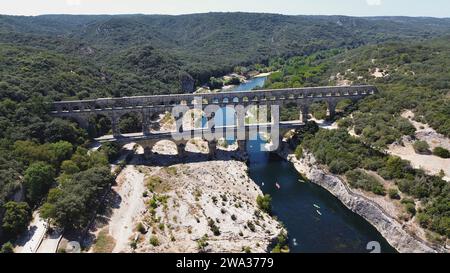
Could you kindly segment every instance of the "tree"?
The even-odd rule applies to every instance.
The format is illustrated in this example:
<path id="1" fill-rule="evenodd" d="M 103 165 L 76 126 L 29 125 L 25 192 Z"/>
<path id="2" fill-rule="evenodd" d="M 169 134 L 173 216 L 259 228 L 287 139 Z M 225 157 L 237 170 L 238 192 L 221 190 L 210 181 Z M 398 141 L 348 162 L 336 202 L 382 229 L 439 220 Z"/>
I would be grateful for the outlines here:
<path id="1" fill-rule="evenodd" d="M 52 152 L 58 166 L 63 160 L 70 158 L 73 152 L 73 145 L 70 143 L 66 141 L 60 141 L 55 143 L 51 143 L 49 146 L 49 150 Z"/>
<path id="2" fill-rule="evenodd" d="M 23 202 L 19 202 L 10 201 L 4 205 L 5 213 L 3 218 L 3 222 L 2 227 L 7 234 L 13 235 L 17 235 L 26 228 L 31 218 L 30 208 L 27 203 Z"/>
<path id="3" fill-rule="evenodd" d="M 397 189 L 393 188 L 392 188 L 388 190 L 388 194 L 391 199 L 399 200 L 400 198 L 400 196 Z"/>
<path id="4" fill-rule="evenodd" d="M 14 247 L 11 242 L 6 242 L 8 243 L 3 244 L 1 248 L 0 253 L 14 253 Z"/>
<path id="5" fill-rule="evenodd" d="M 50 165 L 42 162 L 37 162 L 29 166 L 25 172 L 24 181 L 24 185 L 26 192 L 26 196 L 30 203 L 34 205 L 38 203 L 45 195 L 48 191 L 51 186 L 54 182 L 55 172 L 54 168 Z"/>
<path id="6" fill-rule="evenodd" d="M 428 154 L 429 152 L 430 147 L 426 141 L 416 141 L 413 145 L 413 147 L 416 153 L 421 154 Z"/>
<path id="7" fill-rule="evenodd" d="M 87 224 L 93 212 L 95 212 L 100 203 L 100 195 L 108 185 L 110 185 L 114 180 L 108 167 L 93 168 L 77 173 L 62 183 L 59 188 L 51 189 L 48 195 L 47 201 L 41 208 L 41 216 L 52 221 L 57 226 L 69 229 L 75 229 L 83 227 Z"/>
<path id="8" fill-rule="evenodd" d="M 272 204 L 271 206 L 272 199 L 270 195 L 268 194 L 263 195 L 265 196 L 259 195 L 257 197 L 257 204 L 260 209 L 270 214 L 272 210 Z"/>
<path id="9" fill-rule="evenodd" d="M 71 160 L 66 160 L 62 162 L 61 167 L 61 171 L 66 174 L 70 174 L 68 175 L 74 174 L 80 171 L 79 167 Z"/>

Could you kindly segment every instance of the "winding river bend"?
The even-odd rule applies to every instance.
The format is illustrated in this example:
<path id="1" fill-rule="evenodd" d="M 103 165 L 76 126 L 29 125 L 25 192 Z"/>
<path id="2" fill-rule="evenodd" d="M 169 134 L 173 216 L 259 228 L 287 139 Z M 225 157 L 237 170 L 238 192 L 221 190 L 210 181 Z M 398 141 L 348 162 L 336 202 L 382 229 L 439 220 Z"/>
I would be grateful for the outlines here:
<path id="1" fill-rule="evenodd" d="M 378 231 L 360 216 L 347 209 L 340 201 L 327 191 L 319 186 L 308 182 L 302 181 L 300 176 L 291 164 L 272 154 L 260 151 L 260 141 L 253 141 L 248 143 L 249 161 L 249 175 L 259 185 L 263 192 L 272 195 L 273 213 L 285 226 L 289 234 L 289 245 L 291 252 L 298 253 L 339 252 L 355 252 L 368 253 L 367 244 L 372 241 L 379 242 L 383 253 L 396 252 L 381 235 Z M 237 91 L 251 90 L 257 86 L 262 87 L 266 78 L 261 77 L 250 80 L 232 90 Z M 281 188 L 275 187 L 277 182 Z"/>

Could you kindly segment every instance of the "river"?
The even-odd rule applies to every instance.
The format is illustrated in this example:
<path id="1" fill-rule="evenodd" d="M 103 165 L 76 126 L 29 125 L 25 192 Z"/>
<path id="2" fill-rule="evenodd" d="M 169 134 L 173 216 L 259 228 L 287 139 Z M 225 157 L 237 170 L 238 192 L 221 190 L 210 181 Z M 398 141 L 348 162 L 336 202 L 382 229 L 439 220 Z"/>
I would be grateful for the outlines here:
<path id="1" fill-rule="evenodd" d="M 249 175 L 260 187 L 263 192 L 272 195 L 273 214 L 286 226 L 289 237 L 289 247 L 292 253 L 338 253 L 354 252 L 368 253 L 367 244 L 373 241 L 380 242 L 381 252 L 390 253 L 395 251 L 374 227 L 369 224 L 365 219 L 346 208 L 340 201 L 327 191 L 319 186 L 309 182 L 302 181 L 300 176 L 291 164 L 275 155 L 259 150 L 261 140 L 248 142 L 247 148 L 249 155 Z M 248 81 L 232 90 L 237 91 L 251 90 L 258 86 L 263 86 L 266 78 L 260 77 Z M 227 111 L 223 118 L 227 119 L 234 113 Z M 276 188 L 276 183 L 280 184 L 280 189 Z M 227 120 L 227 124 L 234 123 Z"/>

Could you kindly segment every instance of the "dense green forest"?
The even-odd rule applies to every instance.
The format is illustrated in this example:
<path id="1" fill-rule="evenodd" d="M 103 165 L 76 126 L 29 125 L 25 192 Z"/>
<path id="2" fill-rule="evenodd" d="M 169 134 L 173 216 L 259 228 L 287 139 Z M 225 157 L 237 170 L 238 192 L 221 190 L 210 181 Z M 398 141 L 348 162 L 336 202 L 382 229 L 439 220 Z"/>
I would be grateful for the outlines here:
<path id="1" fill-rule="evenodd" d="M 134 15 L 112 16 L 79 16 L 53 15 L 33 17 L 0 16 L 0 193 L 1 243 L 14 240 L 29 222 L 33 210 L 40 208 L 41 214 L 55 225 L 71 229 L 82 228 L 89 220 L 89 213 L 95 210 L 104 191 L 113 181 L 106 167 L 117 155 L 119 148 L 109 144 L 96 152 L 88 152 L 89 133 L 67 120 L 55 119 L 48 116 L 48 102 L 65 99 L 80 99 L 115 96 L 192 92 L 194 87 L 207 83 L 213 76 L 217 77 L 233 71 L 237 67 L 260 67 L 280 71 L 271 75 L 267 87 L 304 86 L 336 83 L 329 78 L 340 72 L 354 82 L 375 83 L 383 90 L 382 94 L 365 100 L 347 111 L 357 110 L 352 119 L 344 119 L 341 124 L 355 127 L 355 131 L 363 135 L 363 141 L 380 147 L 405 134 L 411 134 L 411 127 L 397 115 L 401 108 L 412 108 L 427 122 L 444 134 L 449 135 L 448 80 L 448 46 L 445 39 L 427 41 L 433 38 L 450 34 L 450 19 L 392 17 L 360 18 L 340 16 L 288 16 L 269 14 L 227 13 L 210 13 L 178 16 L 156 16 Z M 390 78 L 372 79 L 368 73 L 367 60 L 374 58 L 380 68 L 389 71 Z M 435 219 L 424 218 L 423 222 L 440 231 L 445 224 L 437 224 Z M 440 209 L 435 202 L 427 208 L 428 215 L 440 215 L 436 211 Z M 349 68 L 365 78 L 355 80 L 353 76 L 344 74 Z M 382 123 L 367 122 L 367 116 L 374 116 Z M 357 174 L 353 174 L 355 185 L 362 185 Z M 324 112 L 317 105 L 316 114 Z M 429 194 L 431 199 L 442 195 Z"/>

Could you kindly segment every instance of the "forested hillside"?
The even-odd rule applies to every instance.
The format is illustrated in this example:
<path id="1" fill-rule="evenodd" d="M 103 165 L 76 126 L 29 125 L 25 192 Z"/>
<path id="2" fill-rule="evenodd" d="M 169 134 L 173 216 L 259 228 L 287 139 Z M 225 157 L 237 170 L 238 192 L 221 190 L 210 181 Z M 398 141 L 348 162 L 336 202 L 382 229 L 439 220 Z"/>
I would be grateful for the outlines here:
<path id="1" fill-rule="evenodd" d="M 278 59 L 271 64 L 273 69 L 280 70 L 270 76 L 265 88 L 274 88 L 308 86 L 346 84 L 374 84 L 379 88 L 380 93 L 362 100 L 355 105 L 343 104 L 341 110 L 344 117 L 338 119 L 339 130 L 322 130 L 301 135 L 304 140 L 297 150 L 298 157 L 306 149 L 312 152 L 320 163 L 327 165 L 332 173 L 344 175 L 352 187 L 361 188 L 379 195 L 385 195 L 389 192 L 376 179 L 360 170 L 375 171 L 383 178 L 394 181 L 395 188 L 390 189 L 389 196 L 400 199 L 397 189 L 405 196 L 401 201 L 411 215 L 424 227 L 437 233 L 427 234 L 432 241 L 445 244 L 450 235 L 450 184 L 437 176 L 426 175 L 424 171 L 412 168 L 409 162 L 393 156 L 387 156 L 384 152 L 388 145 L 401 140 L 403 135 L 414 137 L 415 129 L 400 113 L 406 109 L 411 109 L 416 115 L 416 119 L 428 124 L 445 136 L 450 137 L 450 83 L 448 79 L 450 72 L 450 47 L 447 37 L 414 42 L 389 42 L 377 45 L 369 45 L 350 50 L 340 49 L 321 52 L 304 57 L 295 57 L 285 61 Z M 325 105 L 311 107 L 315 117 L 325 118 Z M 351 129 L 357 137 L 353 137 L 348 133 Z"/>
<path id="2" fill-rule="evenodd" d="M 82 146 L 89 141 L 88 134 L 74 123 L 48 117 L 46 102 L 64 99 L 82 99 L 100 97 L 191 92 L 193 87 L 208 82 L 211 76 L 220 76 L 232 71 L 237 66 L 260 64 L 282 70 L 270 77 L 269 85 L 276 86 L 302 86 L 335 83 L 328 78 L 340 71 L 344 75 L 348 68 L 360 72 L 362 79 L 355 79 L 349 74 L 347 81 L 377 83 L 385 92 L 358 105 L 361 114 L 346 123 L 354 123 L 362 133 L 363 137 L 377 145 L 384 145 L 410 129 L 398 116 L 398 110 L 404 107 L 413 108 L 438 130 L 448 135 L 448 104 L 435 102 L 447 94 L 448 84 L 444 77 L 448 71 L 448 46 L 444 39 L 429 43 L 424 41 L 450 33 L 450 21 L 446 19 L 420 18 L 356 18 L 340 16 L 287 16 L 268 14 L 227 13 L 211 13 L 177 16 L 124 15 L 120 16 L 77 16 L 55 15 L 32 17 L 0 16 L 0 215 L 3 231 L 0 242 L 12 241 L 27 225 L 32 211 L 45 203 L 43 213 L 60 225 L 69 228 L 80 228 L 88 219 L 80 217 L 98 206 L 98 197 L 111 180 L 104 168 L 117 153 L 117 147 L 104 147 L 98 152 L 88 153 Z M 367 58 L 377 60 L 373 65 L 389 71 L 390 78 L 372 79 L 367 70 Z M 364 121 L 369 113 L 384 121 L 379 125 Z M 389 42 L 403 41 L 402 48 Z M 425 74 L 429 66 L 433 67 L 433 73 Z M 410 68 L 415 74 L 405 74 Z M 408 94 L 408 100 L 400 99 Z M 394 70 L 401 65 L 401 71 Z"/>

